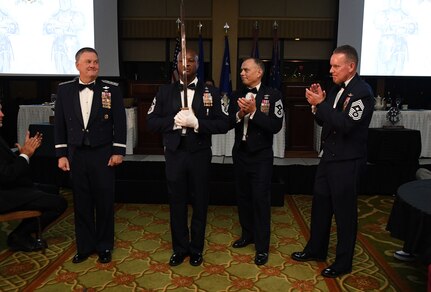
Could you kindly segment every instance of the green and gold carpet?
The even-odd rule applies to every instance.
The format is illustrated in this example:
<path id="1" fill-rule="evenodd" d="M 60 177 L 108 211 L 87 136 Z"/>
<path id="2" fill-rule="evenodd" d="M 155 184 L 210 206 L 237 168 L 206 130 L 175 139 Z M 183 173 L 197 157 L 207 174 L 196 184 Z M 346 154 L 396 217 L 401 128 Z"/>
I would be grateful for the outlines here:
<path id="1" fill-rule="evenodd" d="M 24 253 L 7 251 L 4 238 L 13 226 L 3 222 L 0 233 L 0 291 L 269 291 L 426 291 L 426 268 L 420 264 L 400 262 L 393 258 L 393 252 L 401 248 L 401 242 L 391 238 L 385 228 L 394 198 L 387 196 L 361 196 L 359 200 L 360 227 L 355 253 L 353 272 L 339 279 L 324 279 L 319 272 L 328 264 L 312 262 L 299 263 L 290 259 L 291 252 L 302 250 L 308 236 L 312 196 L 296 195 L 286 195 L 285 207 L 272 207 L 272 231 L 270 257 L 267 265 L 259 267 L 254 264 L 254 245 L 239 250 L 231 248 L 231 244 L 241 234 L 235 206 L 209 206 L 204 263 L 198 267 L 191 266 L 187 261 L 176 267 L 169 267 L 168 262 L 171 252 L 169 221 L 169 209 L 167 205 L 129 204 L 118 204 L 116 210 L 116 236 L 112 262 L 108 264 L 99 264 L 96 255 L 79 264 L 71 264 L 71 258 L 75 253 L 74 238 L 73 213 L 70 207 L 62 217 L 45 232 L 49 247 L 44 254 L 38 252 Z M 328 263 L 334 260 L 334 244 L 336 237 L 335 232 L 331 237 L 331 246 Z M 70 199 L 70 192 L 64 190 L 63 194 Z"/>

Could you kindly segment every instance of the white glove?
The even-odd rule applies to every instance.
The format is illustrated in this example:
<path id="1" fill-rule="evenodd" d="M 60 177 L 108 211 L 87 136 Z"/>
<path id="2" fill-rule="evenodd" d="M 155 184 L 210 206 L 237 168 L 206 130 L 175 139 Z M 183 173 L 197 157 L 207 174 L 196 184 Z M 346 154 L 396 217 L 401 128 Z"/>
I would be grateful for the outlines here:
<path id="1" fill-rule="evenodd" d="M 198 129 L 199 123 L 198 125 L 198 120 L 192 111 L 191 110 L 191 114 L 190 114 L 186 117 L 186 121 L 187 127 L 190 127 L 196 130 Z"/>
<path id="2" fill-rule="evenodd" d="M 175 124 L 182 127 L 190 127 L 196 129 L 198 128 L 198 121 L 192 110 L 181 110 L 183 111 L 178 112 L 176 116 L 174 118 Z"/>
<path id="3" fill-rule="evenodd" d="M 181 111 L 177 113 L 174 118 L 174 125 L 173 130 L 177 130 L 182 128 L 182 126 L 178 124 L 178 122 L 180 119 L 179 114 L 180 116 Z"/>

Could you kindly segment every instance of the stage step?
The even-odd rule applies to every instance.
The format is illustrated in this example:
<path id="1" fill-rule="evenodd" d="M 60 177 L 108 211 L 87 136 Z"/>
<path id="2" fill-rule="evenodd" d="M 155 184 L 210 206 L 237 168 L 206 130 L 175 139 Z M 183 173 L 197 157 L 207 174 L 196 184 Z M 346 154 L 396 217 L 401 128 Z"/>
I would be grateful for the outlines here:
<path id="1" fill-rule="evenodd" d="M 168 195 L 165 177 L 165 165 L 164 161 L 125 161 L 117 168 L 116 179 L 116 202 L 125 203 L 138 203 L 161 204 L 168 203 Z M 234 178 L 232 164 L 223 164 L 211 163 L 210 188 L 210 205 L 236 205 Z M 273 179 L 271 195 L 271 206 L 283 206 L 285 191 L 283 182 L 278 179 L 278 176 L 273 175 Z"/>
<path id="2" fill-rule="evenodd" d="M 116 198 L 118 202 L 143 203 L 167 203 L 167 190 L 165 178 L 165 164 L 163 156 L 140 155 L 127 155 L 124 162 L 116 168 Z M 274 159 L 272 191 L 272 206 L 281 206 L 284 202 L 283 195 L 304 194 L 312 195 L 313 191 L 314 176 L 319 162 L 319 158 L 287 158 L 283 159 Z M 383 160 L 368 164 L 365 176 L 360 186 L 359 195 L 394 195 L 398 187 L 402 184 L 415 179 L 415 173 L 418 167 L 423 167 L 431 169 L 431 159 L 421 159 L 419 164 L 415 161 L 409 162 L 393 160 Z M 232 159 L 228 157 L 214 157 L 211 166 L 210 191 L 210 204 L 217 205 L 236 205 Z M 30 161 L 33 176 L 35 182 L 71 187 L 69 174 L 58 169 L 57 158 L 34 155 Z"/>

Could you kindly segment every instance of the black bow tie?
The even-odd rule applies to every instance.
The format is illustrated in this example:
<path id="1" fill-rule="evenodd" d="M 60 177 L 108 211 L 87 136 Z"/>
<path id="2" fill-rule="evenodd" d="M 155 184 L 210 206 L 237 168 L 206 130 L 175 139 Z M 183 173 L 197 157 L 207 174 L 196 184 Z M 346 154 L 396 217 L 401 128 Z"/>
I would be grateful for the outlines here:
<path id="1" fill-rule="evenodd" d="M 257 94 L 258 90 L 254 87 L 255 88 L 246 88 L 244 89 L 244 93 L 245 95 L 250 92 L 254 94 Z"/>
<path id="2" fill-rule="evenodd" d="M 342 87 L 344 89 L 346 86 L 344 82 L 338 85 L 340 90 Z"/>
<path id="3" fill-rule="evenodd" d="M 81 91 L 85 89 L 85 88 L 89 88 L 90 90 L 94 90 L 95 82 L 94 82 L 87 84 L 83 84 L 79 83 L 79 91 Z"/>
<path id="4" fill-rule="evenodd" d="M 191 90 L 195 90 L 196 89 L 196 85 L 195 83 L 191 83 L 186 87 Z M 180 91 L 183 91 L 184 89 L 184 84 L 180 84 Z"/>

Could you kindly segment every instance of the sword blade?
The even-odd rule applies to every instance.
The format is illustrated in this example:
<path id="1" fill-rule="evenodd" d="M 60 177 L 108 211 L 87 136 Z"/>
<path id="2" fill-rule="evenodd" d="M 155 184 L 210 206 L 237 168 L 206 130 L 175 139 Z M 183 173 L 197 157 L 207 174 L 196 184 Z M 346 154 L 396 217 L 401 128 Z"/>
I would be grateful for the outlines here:
<path id="1" fill-rule="evenodd" d="M 187 84 L 188 86 L 187 77 L 187 65 L 186 44 L 186 35 L 185 30 L 184 9 L 184 2 L 185 1 L 181 0 L 180 10 L 181 30 L 181 47 L 182 63 L 183 67 L 180 69 L 182 69 L 183 83 L 183 103 L 185 108 L 189 107 L 188 106 L 187 91 Z"/>

